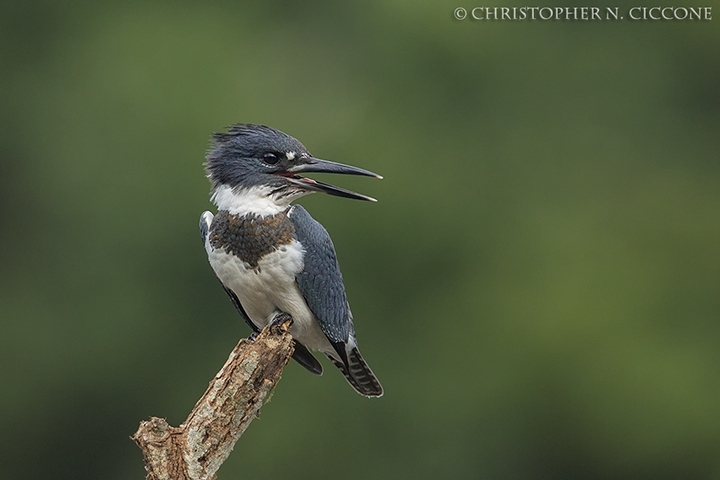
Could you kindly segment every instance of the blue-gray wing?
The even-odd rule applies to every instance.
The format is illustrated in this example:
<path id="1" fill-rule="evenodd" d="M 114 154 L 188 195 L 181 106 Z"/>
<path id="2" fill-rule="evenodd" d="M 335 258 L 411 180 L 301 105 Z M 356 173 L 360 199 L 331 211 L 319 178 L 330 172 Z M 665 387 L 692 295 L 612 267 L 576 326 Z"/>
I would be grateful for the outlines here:
<path id="1" fill-rule="evenodd" d="M 322 330 L 337 349 L 339 345 L 347 343 L 352 327 L 351 315 L 341 274 L 334 247 L 329 234 L 321 224 L 312 218 L 306 210 L 300 205 L 295 205 L 290 210 L 289 217 L 294 226 L 297 239 L 302 245 L 305 251 L 304 260 L 304 268 L 296 277 L 300 290 L 310 309 L 318 320 Z M 342 352 L 338 352 L 344 357 L 344 347 Z"/>

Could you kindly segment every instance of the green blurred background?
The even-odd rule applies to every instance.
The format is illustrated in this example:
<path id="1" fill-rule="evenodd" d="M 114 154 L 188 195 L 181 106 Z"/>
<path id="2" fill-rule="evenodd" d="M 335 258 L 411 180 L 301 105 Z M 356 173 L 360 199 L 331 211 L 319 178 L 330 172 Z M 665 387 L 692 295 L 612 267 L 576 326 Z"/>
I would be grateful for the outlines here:
<path id="1" fill-rule="evenodd" d="M 129 439 L 140 421 L 154 414 L 180 424 L 239 338 L 250 333 L 215 280 L 198 237 L 198 216 L 210 206 L 202 164 L 210 133 L 237 122 L 266 123 L 299 138 L 315 155 L 377 171 L 386 179 L 340 178 L 331 181 L 380 199 L 378 205 L 316 195 L 300 201 L 334 236 L 363 352 L 387 390 L 382 400 L 361 399 L 326 361 L 326 375 L 317 378 L 291 363 L 262 416 L 245 432 L 219 478 L 420 479 L 720 479 L 720 32 L 717 19 L 707 22 L 476 22 L 452 18 L 457 1 L 283 2 L 151 2 L 5 1 L 0 8 L 0 322 L 0 479 L 131 479 L 145 476 L 140 451 Z M 588 5 L 572 0 L 547 5 Z"/>

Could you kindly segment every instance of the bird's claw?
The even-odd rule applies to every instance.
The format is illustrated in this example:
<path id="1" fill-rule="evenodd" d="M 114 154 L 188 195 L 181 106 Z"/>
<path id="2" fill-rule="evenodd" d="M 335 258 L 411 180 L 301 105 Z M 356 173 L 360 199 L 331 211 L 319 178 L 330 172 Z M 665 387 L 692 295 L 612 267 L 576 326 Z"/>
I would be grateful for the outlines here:
<path id="1" fill-rule="evenodd" d="M 282 312 L 274 316 L 269 325 L 271 332 L 277 335 L 287 332 L 294 322 L 292 318 L 288 313 Z"/>

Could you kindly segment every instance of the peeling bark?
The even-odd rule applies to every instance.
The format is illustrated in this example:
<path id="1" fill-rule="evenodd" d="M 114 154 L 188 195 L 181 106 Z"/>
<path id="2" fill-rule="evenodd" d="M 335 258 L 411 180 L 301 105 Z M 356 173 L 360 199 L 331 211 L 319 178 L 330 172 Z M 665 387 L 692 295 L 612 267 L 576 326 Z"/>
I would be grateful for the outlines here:
<path id="1" fill-rule="evenodd" d="M 177 427 L 170 426 L 165 419 L 154 417 L 142 422 L 132 438 L 143 451 L 147 475 L 146 480 L 212 480 L 242 434 L 259 412 L 278 381 L 293 352 L 292 338 L 287 331 L 292 321 L 288 315 L 279 327 L 277 322 L 267 327 L 253 340 L 242 339 L 231 353 L 226 363 L 217 374 L 184 423 Z"/>

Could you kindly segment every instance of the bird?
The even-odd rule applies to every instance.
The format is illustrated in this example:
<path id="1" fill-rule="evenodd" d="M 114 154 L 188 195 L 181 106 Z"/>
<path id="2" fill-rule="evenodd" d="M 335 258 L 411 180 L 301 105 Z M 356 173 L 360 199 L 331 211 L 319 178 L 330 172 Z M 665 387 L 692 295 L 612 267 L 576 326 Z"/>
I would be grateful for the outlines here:
<path id="1" fill-rule="evenodd" d="M 300 141 L 285 133 L 265 125 L 240 123 L 212 135 L 204 166 L 211 185 L 211 201 L 217 208 L 217 214 L 206 211 L 200 216 L 200 232 L 210 265 L 237 310 L 256 335 L 263 327 L 289 315 L 293 319 L 289 329 L 294 345 L 293 358 L 310 372 L 321 376 L 324 368 L 310 350 L 321 352 L 338 368 L 355 391 L 366 398 L 383 396 L 383 388 L 359 351 L 353 320 L 334 246 L 327 230 L 300 205 L 291 202 L 308 194 L 319 192 L 344 198 L 375 202 L 374 198 L 299 175 L 314 172 L 343 174 L 382 178 L 371 171 L 314 157 Z"/>

